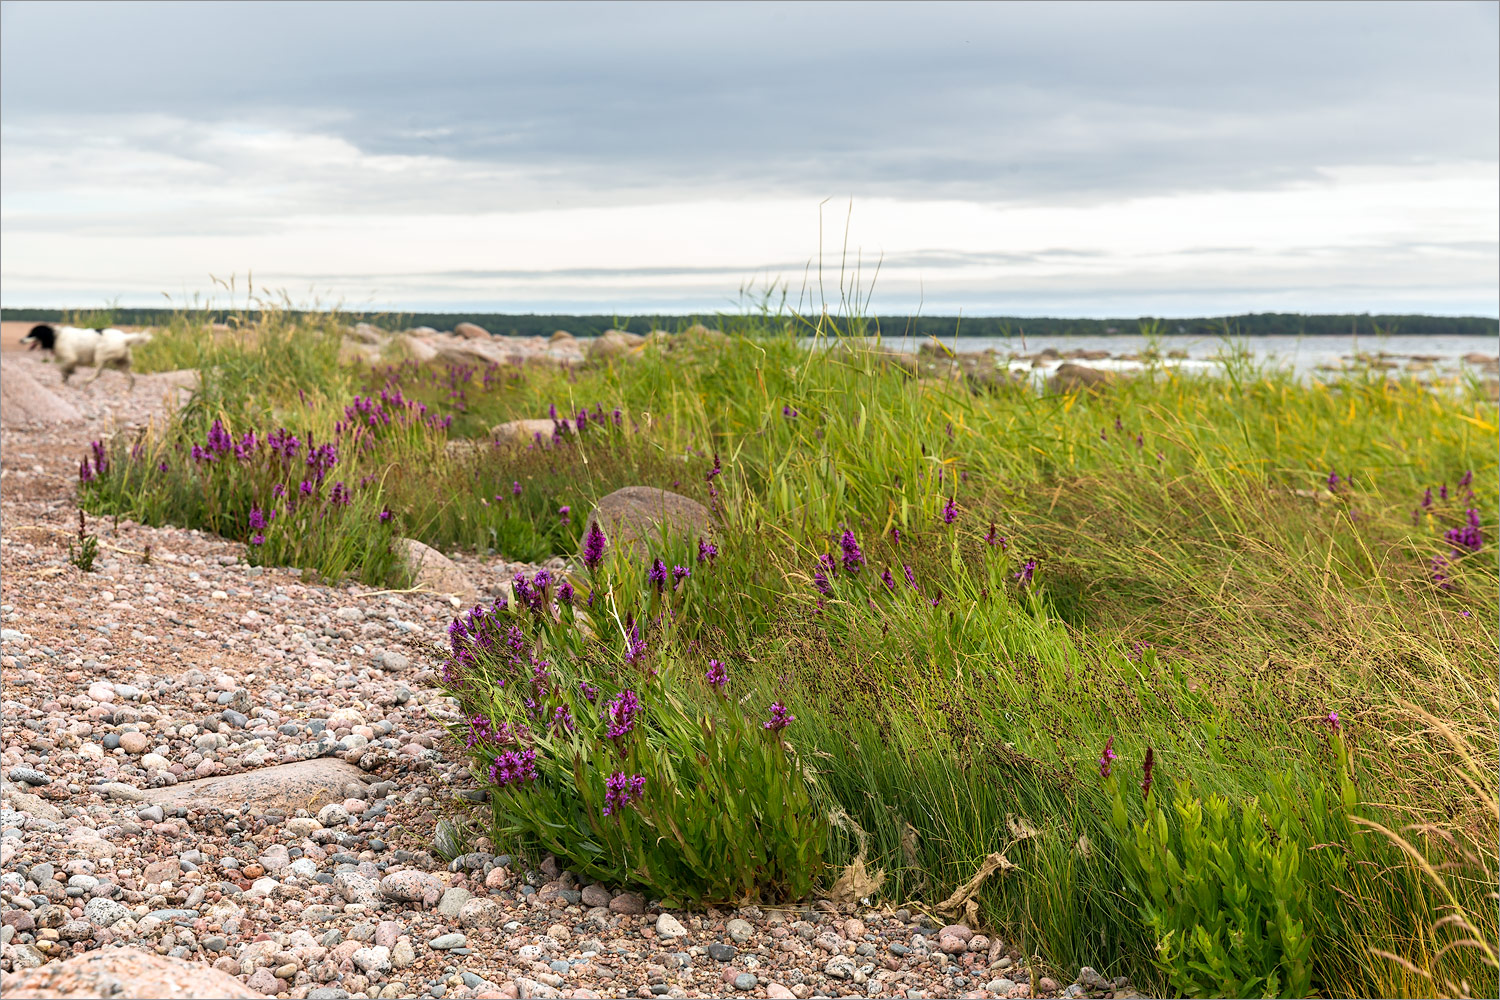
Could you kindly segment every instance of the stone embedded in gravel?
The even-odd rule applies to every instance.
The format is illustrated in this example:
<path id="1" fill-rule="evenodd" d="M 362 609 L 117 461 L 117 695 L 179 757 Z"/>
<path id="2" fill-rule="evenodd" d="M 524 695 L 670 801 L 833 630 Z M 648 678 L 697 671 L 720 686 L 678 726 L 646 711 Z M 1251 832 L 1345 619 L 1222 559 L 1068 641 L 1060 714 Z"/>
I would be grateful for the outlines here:
<path id="1" fill-rule="evenodd" d="M 670 914 L 665 912 L 659 915 L 655 925 L 656 934 L 664 939 L 671 940 L 688 936 L 688 932 L 678 919 Z"/>
<path id="2" fill-rule="evenodd" d="M 318 813 L 317 820 L 323 827 L 332 827 L 341 826 L 348 822 L 349 814 L 342 804 L 336 803 L 329 803 L 321 808 Z"/>
<path id="3" fill-rule="evenodd" d="M 373 947 L 361 948 L 354 952 L 351 958 L 353 965 L 361 971 L 367 974 L 375 974 L 387 971 L 391 968 L 390 953 L 388 948 L 378 945 Z"/>
<path id="4" fill-rule="evenodd" d="M 713 960 L 726 963 L 732 961 L 738 953 L 738 949 L 730 945 L 725 944 L 718 942 L 708 944 L 707 949 L 709 955 Z"/>
<path id="5" fill-rule="evenodd" d="M 438 894 L 441 890 L 441 884 L 434 876 L 414 870 L 403 870 L 385 876 L 380 883 L 380 892 L 386 899 L 398 902 L 420 902 L 430 894 Z"/>
<path id="6" fill-rule="evenodd" d="M 757 976 L 747 972 L 735 976 L 733 983 L 736 989 L 743 991 L 749 991 L 755 989 L 757 985 Z"/>
<path id="7" fill-rule="evenodd" d="M 11 767 L 5 776 L 11 781 L 34 786 L 50 785 L 51 779 L 42 772 L 36 769 L 28 767 Z"/>
<path id="8" fill-rule="evenodd" d="M 121 801 L 141 801 L 147 797 L 146 792 L 134 786 L 120 782 L 107 782 L 99 789 L 102 793 L 113 799 Z"/>
<path id="9" fill-rule="evenodd" d="M 185 806 L 199 808 L 240 809 L 247 806 L 262 814 L 277 812 L 282 815 L 291 815 L 299 809 L 311 810 L 329 802 L 342 802 L 344 785 L 352 781 L 364 784 L 366 776 L 357 766 L 336 759 L 321 758 L 265 767 L 238 774 L 197 779 L 150 791 L 149 799 L 164 806 Z"/>
<path id="10" fill-rule="evenodd" d="M 825 975 L 842 980 L 852 979 L 856 970 L 856 965 L 851 958 L 841 955 L 836 955 L 825 964 L 823 971 Z"/>
<path id="11" fill-rule="evenodd" d="M 438 936 L 429 941 L 429 947 L 438 950 L 448 950 L 465 947 L 467 941 L 465 934 L 454 932 L 449 932 Z"/>
<path id="12" fill-rule="evenodd" d="M 300 838 L 307 837 L 323 827 L 322 823 L 312 817 L 291 817 L 284 823 L 284 829 L 289 836 Z"/>
<path id="13" fill-rule="evenodd" d="M 967 943 L 974 936 L 974 932 L 968 927 L 962 924 L 946 925 L 939 930 L 936 936 L 940 939 L 947 937 L 954 937 Z"/>
<path id="14" fill-rule="evenodd" d="M 139 755 L 145 752 L 150 746 L 150 740 L 145 734 L 138 732 L 125 732 L 120 735 L 120 745 L 128 754 Z"/>
<path id="15" fill-rule="evenodd" d="M 1044 977 L 1037 983 L 1037 987 L 1040 992 L 1052 993 L 1058 990 L 1058 985 L 1052 978 Z"/>
<path id="16" fill-rule="evenodd" d="M 740 918 L 735 918 L 728 921 L 724 928 L 732 940 L 738 944 L 744 944 L 754 936 L 754 929 L 748 921 Z"/>
<path id="17" fill-rule="evenodd" d="M 88 901 L 84 908 L 84 916 L 98 926 L 108 927 L 130 916 L 130 911 L 122 904 L 109 899 L 101 898 L 93 898 Z"/>
<path id="18" fill-rule="evenodd" d="M 391 963 L 394 968 L 401 969 L 409 967 L 415 962 L 415 953 L 413 944 L 409 940 L 402 938 L 391 948 Z"/>
<path id="19" fill-rule="evenodd" d="M 592 907 L 599 906 L 608 907 L 611 900 L 611 894 L 607 888 L 596 883 L 584 887 L 581 894 L 582 903 L 586 906 Z"/>
<path id="20" fill-rule="evenodd" d="M 797 994 L 780 983 L 773 982 L 766 985 L 766 995 L 769 1000 L 796 1000 Z"/>
<path id="21" fill-rule="evenodd" d="M 625 892 L 611 898 L 607 908 L 612 912 L 624 915 L 642 915 L 645 911 L 645 900 L 639 893 Z"/>
<path id="22" fill-rule="evenodd" d="M 1082 966 L 1078 972 L 1077 983 L 1092 991 L 1103 991 L 1113 989 L 1112 984 L 1106 980 L 1094 969 L 1088 966 Z"/>
<path id="23" fill-rule="evenodd" d="M 463 904 L 457 915 L 458 924 L 467 928 L 491 928 L 499 926 L 508 919 L 509 911 L 499 901 L 488 898 L 471 898 Z"/>
<path id="24" fill-rule="evenodd" d="M 441 916 L 450 919 L 457 918 L 465 904 L 471 899 L 472 894 L 466 889 L 454 887 L 444 891 L 438 904 L 436 912 Z"/>

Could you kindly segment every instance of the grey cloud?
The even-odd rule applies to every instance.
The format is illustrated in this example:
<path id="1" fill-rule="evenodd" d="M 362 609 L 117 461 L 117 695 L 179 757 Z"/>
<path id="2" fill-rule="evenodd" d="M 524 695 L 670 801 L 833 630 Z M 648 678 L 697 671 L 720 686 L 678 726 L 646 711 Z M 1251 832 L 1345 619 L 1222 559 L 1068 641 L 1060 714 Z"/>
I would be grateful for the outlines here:
<path id="1" fill-rule="evenodd" d="M 313 176 L 304 196 L 335 212 L 379 204 L 386 211 L 500 210 L 538 204 L 614 204 L 706 195 L 845 193 L 991 201 L 1046 198 L 1051 203 L 1195 189 L 1267 187 L 1315 177 L 1322 166 L 1496 159 L 1497 18 L 1495 5 L 968 5 L 480 4 L 12 5 L 4 6 L 0 106 L 8 126 L 80 116 L 170 115 L 200 122 L 262 122 L 343 138 L 368 155 L 437 156 L 474 171 L 456 186 L 451 174 L 422 187 L 364 177 L 352 186 Z M 182 148 L 178 156 L 241 177 L 222 151 Z"/>

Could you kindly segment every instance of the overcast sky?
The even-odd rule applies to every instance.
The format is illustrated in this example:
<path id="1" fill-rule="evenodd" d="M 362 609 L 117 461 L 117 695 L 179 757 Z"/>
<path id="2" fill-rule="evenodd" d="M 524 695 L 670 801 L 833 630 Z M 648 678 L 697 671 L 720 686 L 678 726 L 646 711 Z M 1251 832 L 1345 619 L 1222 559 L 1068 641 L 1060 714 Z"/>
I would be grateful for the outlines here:
<path id="1" fill-rule="evenodd" d="M 816 302 L 821 224 L 824 299 L 836 304 L 847 231 L 846 287 L 857 259 L 873 311 L 1074 316 L 1213 315 L 1250 311 L 1500 313 L 1500 4 L 1469 4 L 634 4 L 110 4 L 4 3 L 0 18 L 0 298 L 6 306 L 152 305 L 212 291 L 209 276 L 254 273 L 256 284 L 358 308 L 587 312 L 731 308 L 741 287 L 779 281 Z"/>

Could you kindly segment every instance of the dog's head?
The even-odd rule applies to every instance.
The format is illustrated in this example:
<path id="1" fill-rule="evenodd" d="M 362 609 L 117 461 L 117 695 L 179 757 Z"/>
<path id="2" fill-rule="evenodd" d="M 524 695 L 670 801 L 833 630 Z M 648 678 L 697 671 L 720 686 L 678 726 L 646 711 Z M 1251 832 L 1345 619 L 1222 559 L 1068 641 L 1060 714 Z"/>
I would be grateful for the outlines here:
<path id="1" fill-rule="evenodd" d="M 28 350 L 34 350 L 39 347 L 46 352 L 54 349 L 56 338 L 56 330 L 49 324 L 38 324 L 20 341 L 28 345 Z"/>

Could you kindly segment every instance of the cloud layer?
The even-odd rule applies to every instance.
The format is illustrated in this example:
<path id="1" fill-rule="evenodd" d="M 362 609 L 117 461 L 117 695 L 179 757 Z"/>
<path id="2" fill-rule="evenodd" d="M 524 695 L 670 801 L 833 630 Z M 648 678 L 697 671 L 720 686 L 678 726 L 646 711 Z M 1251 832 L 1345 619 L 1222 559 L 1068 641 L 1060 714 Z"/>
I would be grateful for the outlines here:
<path id="1" fill-rule="evenodd" d="M 0 38 L 0 260 L 7 306 L 101 293 L 127 300 L 206 285 L 206 272 L 256 269 L 267 279 L 389 305 L 523 307 L 717 305 L 754 274 L 799 281 L 817 246 L 821 200 L 824 250 L 842 242 L 847 199 L 866 260 L 884 254 L 879 295 L 890 307 L 1032 308 L 1055 312 L 1165 299 L 1284 308 L 1383 308 L 1402 301 L 1435 311 L 1497 311 L 1497 7 L 1477 5 L 655 5 L 6 4 Z"/>

